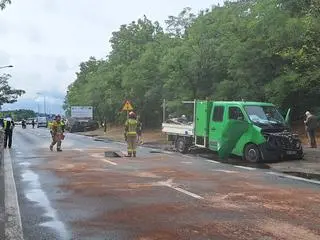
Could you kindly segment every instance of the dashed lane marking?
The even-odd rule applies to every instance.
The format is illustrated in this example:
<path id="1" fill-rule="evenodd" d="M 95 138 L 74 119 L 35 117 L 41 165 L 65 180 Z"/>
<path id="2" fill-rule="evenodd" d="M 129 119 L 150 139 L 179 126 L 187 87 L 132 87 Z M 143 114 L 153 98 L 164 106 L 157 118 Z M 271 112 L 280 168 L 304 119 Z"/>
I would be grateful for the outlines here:
<path id="1" fill-rule="evenodd" d="M 177 187 L 173 186 L 172 179 L 169 179 L 169 180 L 156 183 L 156 186 L 164 186 L 170 188 L 187 195 L 197 199 L 203 199 L 203 197 L 197 194 L 190 192 L 179 187 Z"/>
<path id="2" fill-rule="evenodd" d="M 192 159 L 195 158 L 193 156 L 185 155 L 181 156 L 184 157 Z M 172 152 L 171 154 L 173 154 Z"/>
<path id="3" fill-rule="evenodd" d="M 110 164 L 115 166 L 118 165 L 118 164 L 110 160 L 106 159 L 105 160 L 101 154 L 91 154 L 90 156 L 98 159 L 102 161 Z"/>
<path id="4" fill-rule="evenodd" d="M 289 175 L 275 172 L 267 172 L 267 174 L 276 176 L 286 178 L 295 180 L 302 181 L 310 183 L 319 184 L 320 186 L 320 181 L 316 180 L 308 179 L 303 178 Z"/>
<path id="5" fill-rule="evenodd" d="M 227 170 L 219 169 L 212 169 L 212 171 L 218 172 L 231 173 L 238 173 L 238 171 Z"/>
<path id="6" fill-rule="evenodd" d="M 24 240 L 23 234 L 21 218 L 19 204 L 17 194 L 16 186 L 14 178 L 12 164 L 12 160 L 10 152 L 5 151 L 4 157 L 5 183 L 5 211 L 7 216 L 7 220 L 5 223 L 5 239 L 11 240 Z"/>
<path id="7" fill-rule="evenodd" d="M 84 149 L 76 148 L 74 150 L 82 152 L 84 152 Z"/>
<path id="8" fill-rule="evenodd" d="M 119 164 L 116 163 L 106 159 L 103 159 L 101 160 L 112 165 L 116 165 L 115 166 Z"/>
<path id="9" fill-rule="evenodd" d="M 192 162 L 181 161 L 183 162 L 180 163 L 187 164 L 192 164 Z"/>
<path id="10" fill-rule="evenodd" d="M 220 162 L 212 160 L 206 160 L 207 162 L 212 163 L 220 163 Z"/>
<path id="11" fill-rule="evenodd" d="M 252 170 L 257 170 L 257 168 L 248 167 L 242 166 L 234 165 L 234 167 L 247 170 L 254 171 Z"/>

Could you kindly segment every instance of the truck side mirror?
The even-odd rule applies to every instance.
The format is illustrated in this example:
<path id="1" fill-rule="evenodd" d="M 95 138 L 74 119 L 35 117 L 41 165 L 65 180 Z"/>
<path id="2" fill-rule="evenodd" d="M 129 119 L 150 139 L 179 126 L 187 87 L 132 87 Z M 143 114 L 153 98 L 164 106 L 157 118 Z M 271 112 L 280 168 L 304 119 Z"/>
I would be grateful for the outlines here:
<path id="1" fill-rule="evenodd" d="M 286 115 L 285 119 L 285 123 L 288 125 L 290 125 L 290 118 L 291 108 L 289 108 Z"/>

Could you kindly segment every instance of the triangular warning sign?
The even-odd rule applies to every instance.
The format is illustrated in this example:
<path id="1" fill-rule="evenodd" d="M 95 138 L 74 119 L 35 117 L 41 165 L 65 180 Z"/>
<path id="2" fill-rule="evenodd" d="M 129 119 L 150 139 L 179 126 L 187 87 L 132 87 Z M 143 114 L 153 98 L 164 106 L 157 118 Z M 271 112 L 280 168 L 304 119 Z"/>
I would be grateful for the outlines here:
<path id="1" fill-rule="evenodd" d="M 124 111 L 129 111 L 133 110 L 133 108 L 130 102 L 127 100 L 124 105 L 122 109 Z"/>

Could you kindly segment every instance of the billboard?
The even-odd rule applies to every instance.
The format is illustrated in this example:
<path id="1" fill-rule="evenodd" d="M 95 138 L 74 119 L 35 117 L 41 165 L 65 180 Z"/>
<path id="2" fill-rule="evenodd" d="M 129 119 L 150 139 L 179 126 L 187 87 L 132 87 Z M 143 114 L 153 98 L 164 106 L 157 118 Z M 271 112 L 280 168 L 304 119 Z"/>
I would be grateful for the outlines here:
<path id="1" fill-rule="evenodd" d="M 71 116 L 72 118 L 83 119 L 93 119 L 93 107 L 91 106 L 71 106 Z"/>

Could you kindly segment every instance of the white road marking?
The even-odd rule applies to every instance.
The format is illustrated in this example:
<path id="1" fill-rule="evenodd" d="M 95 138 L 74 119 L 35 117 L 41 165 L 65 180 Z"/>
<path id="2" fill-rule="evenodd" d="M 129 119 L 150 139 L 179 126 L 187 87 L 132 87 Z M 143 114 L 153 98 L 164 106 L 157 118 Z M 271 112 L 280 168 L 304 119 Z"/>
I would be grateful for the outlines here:
<path id="1" fill-rule="evenodd" d="M 202 199 L 204 198 L 196 194 L 183 189 L 178 187 L 168 186 L 168 187 L 180 192 L 195 198 L 198 199 Z"/>
<path id="2" fill-rule="evenodd" d="M 119 164 L 116 163 L 106 159 L 103 159 L 101 160 L 112 165 L 116 165 L 115 166 Z"/>
<path id="3" fill-rule="evenodd" d="M 182 156 L 188 158 L 192 159 L 195 157 L 192 156 L 184 155 Z"/>
<path id="4" fill-rule="evenodd" d="M 4 170 L 5 177 L 4 175 L 5 181 L 5 211 L 7 216 L 7 220 L 5 223 L 5 239 L 19 240 L 23 240 L 23 234 L 21 218 L 19 204 L 17 194 L 16 186 L 14 178 L 12 164 L 12 159 L 9 151 L 5 151 L 4 156 Z"/>
<path id="5" fill-rule="evenodd" d="M 74 150 L 82 152 L 84 152 L 84 149 L 76 148 Z"/>
<path id="6" fill-rule="evenodd" d="M 157 186 L 163 186 L 168 187 L 177 191 L 185 194 L 194 198 L 199 199 L 203 199 L 203 197 L 194 193 L 190 192 L 179 187 L 177 187 L 173 186 L 172 179 L 169 179 L 169 180 L 156 183 Z"/>
<path id="7" fill-rule="evenodd" d="M 220 163 L 220 162 L 212 160 L 206 160 L 207 162 L 212 163 Z"/>
<path id="8" fill-rule="evenodd" d="M 275 172 L 267 172 L 268 173 L 266 174 L 273 175 L 286 178 L 296 180 L 302 181 L 310 183 L 319 184 L 320 186 L 320 181 L 316 180 L 308 179 L 303 178 L 289 175 Z"/>
<path id="9" fill-rule="evenodd" d="M 109 160 L 102 158 L 104 157 L 100 155 L 102 154 L 93 154 L 89 155 L 95 158 L 98 158 L 102 161 L 108 163 L 112 165 L 116 165 L 114 166 L 118 165 L 118 164 Z"/>
<path id="10" fill-rule="evenodd" d="M 229 170 L 217 169 L 212 169 L 212 171 L 220 172 L 231 173 L 239 173 L 236 171 Z"/>
<path id="11" fill-rule="evenodd" d="M 170 155 L 174 153 L 173 152 L 167 151 L 162 151 L 163 153 L 170 154 Z"/>
<path id="12" fill-rule="evenodd" d="M 187 164 L 192 164 L 192 162 L 181 161 L 183 162 L 180 163 Z"/>
<path id="13" fill-rule="evenodd" d="M 248 170 L 253 171 L 254 170 L 258 170 L 255 168 L 242 166 L 234 165 L 234 167 Z"/>

